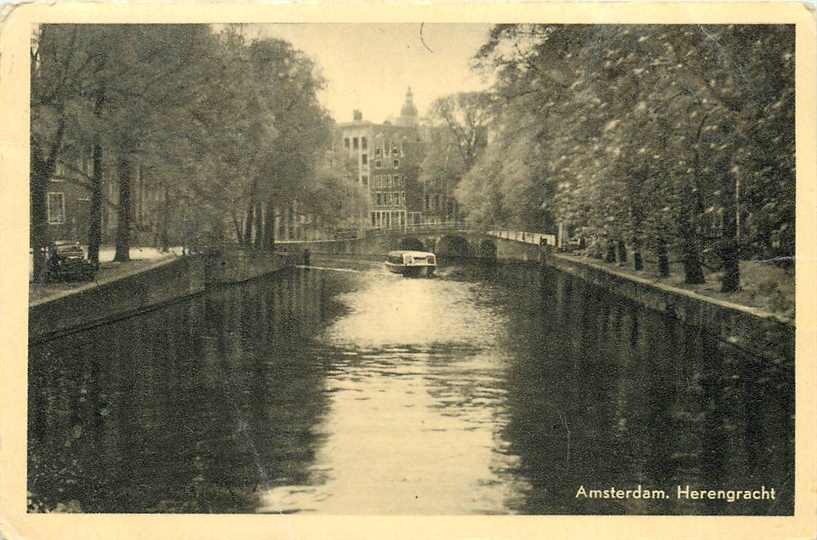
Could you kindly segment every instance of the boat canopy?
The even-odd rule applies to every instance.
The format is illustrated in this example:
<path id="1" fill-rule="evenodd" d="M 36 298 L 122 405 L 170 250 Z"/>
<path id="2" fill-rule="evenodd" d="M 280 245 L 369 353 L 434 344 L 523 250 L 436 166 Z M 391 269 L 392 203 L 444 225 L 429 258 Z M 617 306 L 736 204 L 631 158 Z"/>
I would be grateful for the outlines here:
<path id="1" fill-rule="evenodd" d="M 434 256 L 434 254 L 430 252 L 417 251 L 405 250 L 397 250 L 395 251 L 390 251 L 388 254 L 389 257 L 401 257 L 404 255 L 409 255 L 416 258 L 420 258 L 430 256 Z"/>

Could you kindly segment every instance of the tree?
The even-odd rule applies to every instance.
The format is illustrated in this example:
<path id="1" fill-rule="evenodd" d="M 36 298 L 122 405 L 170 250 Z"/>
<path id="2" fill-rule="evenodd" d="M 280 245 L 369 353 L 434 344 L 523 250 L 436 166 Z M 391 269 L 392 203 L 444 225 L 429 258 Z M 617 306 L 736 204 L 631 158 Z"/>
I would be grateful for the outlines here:
<path id="1" fill-rule="evenodd" d="M 106 85 L 106 138 L 111 148 L 115 165 L 119 195 L 115 261 L 129 261 L 131 225 L 131 205 L 130 186 L 137 162 L 149 149 L 175 130 L 169 128 L 169 120 L 178 118 L 178 111 L 186 108 L 209 75 L 208 70 L 203 69 L 211 49 L 208 27 L 193 25 L 124 25 L 111 28 L 115 37 L 110 54 L 117 62 L 112 68 L 119 76 L 109 73 Z"/>
<path id="2" fill-rule="evenodd" d="M 49 242 L 47 206 L 47 195 L 48 183 L 54 174 L 64 148 L 65 138 L 76 113 L 76 101 L 79 85 L 89 60 L 83 53 L 82 40 L 77 26 L 40 25 L 33 38 L 31 53 L 31 81 L 30 104 L 31 111 L 30 150 L 31 234 L 35 280 L 44 275 L 45 265 L 44 251 Z"/>
<path id="3" fill-rule="evenodd" d="M 668 248 L 680 252 L 687 283 L 702 283 L 706 243 L 716 238 L 725 292 L 739 288 L 738 257 L 773 253 L 787 261 L 793 250 L 794 171 L 793 166 L 793 33 L 790 26 L 659 26 L 497 25 L 474 59 L 478 68 L 492 70 L 496 80 L 493 91 L 504 103 L 501 123 L 512 127 L 513 145 L 504 144 L 508 163 L 516 163 L 501 174 L 515 177 L 505 189 L 525 194 L 544 191 L 549 199 L 546 205 L 555 217 L 594 239 L 631 244 L 636 266 L 642 265 L 641 247 L 651 246 L 659 260 L 660 274 L 668 272 Z M 507 198 L 506 214 L 513 217 L 520 199 Z M 520 164 L 539 173 L 523 175 Z M 515 144 L 520 152 L 508 152 Z M 761 185 L 770 191 L 761 195 Z"/>
<path id="4" fill-rule="evenodd" d="M 430 109 L 429 120 L 432 126 L 442 128 L 447 132 L 446 143 L 456 151 L 464 171 L 470 170 L 473 166 L 487 142 L 487 130 L 492 116 L 493 100 L 491 94 L 484 92 L 463 92 L 439 98 L 433 102 Z"/>

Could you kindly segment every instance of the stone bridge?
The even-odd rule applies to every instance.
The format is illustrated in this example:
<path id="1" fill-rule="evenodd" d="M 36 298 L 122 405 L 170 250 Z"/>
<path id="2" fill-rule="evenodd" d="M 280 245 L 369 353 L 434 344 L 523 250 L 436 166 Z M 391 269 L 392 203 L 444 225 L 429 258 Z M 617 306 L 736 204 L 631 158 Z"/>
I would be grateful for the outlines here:
<path id="1" fill-rule="evenodd" d="M 342 240 L 279 242 L 279 246 L 297 254 L 308 248 L 313 253 L 383 256 L 390 251 L 400 249 L 430 251 L 441 257 L 536 261 L 540 258 L 540 245 L 542 241 L 551 246 L 555 246 L 556 236 L 551 234 L 510 231 L 487 231 L 464 227 L 446 227 L 425 226 L 400 229 L 368 231 L 365 238 Z"/>

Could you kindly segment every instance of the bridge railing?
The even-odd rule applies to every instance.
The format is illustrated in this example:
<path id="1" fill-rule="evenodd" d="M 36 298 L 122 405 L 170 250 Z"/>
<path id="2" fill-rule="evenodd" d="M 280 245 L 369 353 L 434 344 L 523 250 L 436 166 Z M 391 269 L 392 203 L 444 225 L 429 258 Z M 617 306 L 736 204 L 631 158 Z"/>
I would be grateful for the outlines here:
<path id="1" fill-rule="evenodd" d="M 432 222 L 415 224 L 395 225 L 388 227 L 371 228 L 367 230 L 367 234 L 414 233 L 415 232 L 438 231 L 442 230 L 453 231 L 464 231 L 472 229 L 467 222 L 463 220 L 453 220 L 442 222 Z"/>
<path id="2" fill-rule="evenodd" d="M 499 238 L 533 244 L 540 245 L 544 239 L 546 245 L 556 247 L 557 243 L 556 235 L 552 234 L 533 232 L 498 230 L 488 231 L 487 234 L 494 237 Z"/>

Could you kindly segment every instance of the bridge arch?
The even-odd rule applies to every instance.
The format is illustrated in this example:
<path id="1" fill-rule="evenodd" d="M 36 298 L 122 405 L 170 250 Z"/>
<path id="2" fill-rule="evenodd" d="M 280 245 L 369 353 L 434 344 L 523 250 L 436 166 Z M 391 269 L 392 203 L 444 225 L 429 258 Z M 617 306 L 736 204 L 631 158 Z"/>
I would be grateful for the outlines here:
<path id="1" fill-rule="evenodd" d="M 435 253 L 439 256 L 458 257 L 468 257 L 473 255 L 473 250 L 467 239 L 463 236 L 459 235 L 443 235 L 436 244 L 436 249 Z"/>
<path id="2" fill-rule="evenodd" d="M 402 250 L 425 251 L 426 247 L 421 240 L 415 237 L 411 236 L 407 236 L 402 238 L 399 242 L 398 249 Z"/>
<path id="3" fill-rule="evenodd" d="M 494 260 L 497 258 L 497 244 L 493 239 L 485 238 L 479 242 L 477 252 L 476 254 L 478 258 Z"/>

